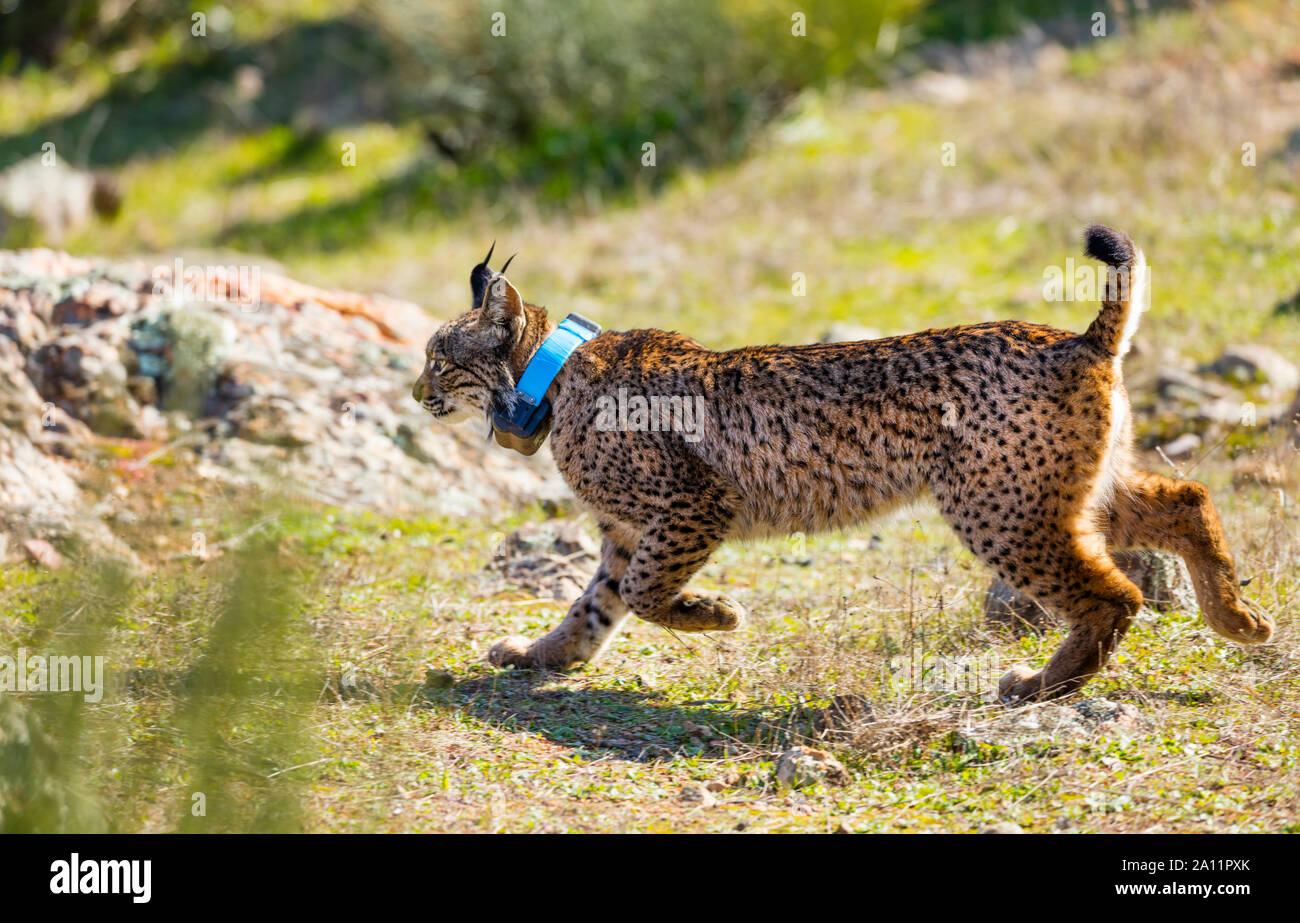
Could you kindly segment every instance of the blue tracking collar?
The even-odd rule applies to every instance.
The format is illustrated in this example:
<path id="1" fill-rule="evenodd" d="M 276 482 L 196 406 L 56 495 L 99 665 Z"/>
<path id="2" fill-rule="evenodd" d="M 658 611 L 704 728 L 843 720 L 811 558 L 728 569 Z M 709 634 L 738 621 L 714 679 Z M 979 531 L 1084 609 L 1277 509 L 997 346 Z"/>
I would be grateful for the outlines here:
<path id="1" fill-rule="evenodd" d="M 550 404 L 545 398 L 546 391 L 564 364 L 577 348 L 601 333 L 601 326 L 576 313 L 571 313 L 560 323 L 555 331 L 545 340 L 529 362 L 516 386 L 517 399 L 514 410 L 509 414 L 496 411 L 493 415 L 493 428 L 524 438 L 532 437 L 550 411 Z"/>

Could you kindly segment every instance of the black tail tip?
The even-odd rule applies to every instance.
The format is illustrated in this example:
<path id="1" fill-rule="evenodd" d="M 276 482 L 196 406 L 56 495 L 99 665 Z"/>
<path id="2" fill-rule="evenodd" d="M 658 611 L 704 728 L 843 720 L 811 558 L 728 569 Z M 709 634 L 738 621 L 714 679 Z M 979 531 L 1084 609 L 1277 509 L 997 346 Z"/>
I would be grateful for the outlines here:
<path id="1" fill-rule="evenodd" d="M 1134 260 L 1135 246 L 1127 234 L 1100 224 L 1091 224 L 1084 231 L 1085 254 L 1110 266 L 1121 266 L 1130 264 Z"/>

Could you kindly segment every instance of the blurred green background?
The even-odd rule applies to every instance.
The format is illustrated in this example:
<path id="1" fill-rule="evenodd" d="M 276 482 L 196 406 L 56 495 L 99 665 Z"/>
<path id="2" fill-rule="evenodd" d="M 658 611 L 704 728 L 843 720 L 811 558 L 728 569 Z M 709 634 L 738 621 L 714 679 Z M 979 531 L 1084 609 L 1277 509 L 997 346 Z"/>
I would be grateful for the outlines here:
<path id="1" fill-rule="evenodd" d="M 0 171 L 16 169 L 51 145 L 65 164 L 97 177 L 105 201 L 97 216 L 54 232 L 27 217 L 0 218 L 0 245 L 50 245 L 100 255 L 175 253 L 274 260 L 303 281 L 404 296 L 445 317 L 463 304 L 463 275 L 492 238 L 522 254 L 514 269 L 529 300 L 589 310 L 609 326 L 680 326 L 712 346 L 815 338 L 828 322 L 853 321 L 887 332 L 998 315 L 1078 325 L 1088 309 L 1041 302 L 1041 269 L 1076 254 L 1078 226 L 1097 219 L 1132 231 L 1155 267 L 1173 267 L 1180 284 L 1159 293 L 1158 314 L 1198 337 L 1205 353 L 1234 336 L 1218 327 L 1227 319 L 1253 337 L 1294 290 L 1295 101 L 1294 2 L 1207 4 L 1006 0 L 813 0 L 793 5 L 766 0 L 565 0 L 292 0 L 212 6 L 197 13 L 175 0 L 39 3 L 4 0 L 0 35 Z M 805 274 L 809 297 L 791 300 L 793 273 Z M 1227 316 L 1218 303 L 1229 284 L 1236 309 Z M 1258 151 L 1256 164 L 1242 166 L 1245 142 Z M 945 143 L 958 153 L 952 166 L 940 162 Z M 1229 267 L 1249 260 L 1250 279 Z"/>

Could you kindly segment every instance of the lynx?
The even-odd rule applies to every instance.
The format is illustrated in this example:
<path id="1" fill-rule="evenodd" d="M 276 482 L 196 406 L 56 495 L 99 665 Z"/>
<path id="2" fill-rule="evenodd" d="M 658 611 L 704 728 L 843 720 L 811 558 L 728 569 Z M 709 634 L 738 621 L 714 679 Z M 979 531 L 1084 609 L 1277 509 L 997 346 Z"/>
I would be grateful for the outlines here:
<path id="1" fill-rule="evenodd" d="M 999 694 L 1007 703 L 1059 696 L 1079 689 L 1102 668 L 1142 605 L 1142 592 L 1116 567 L 1110 552 L 1135 547 L 1167 549 L 1187 560 L 1203 618 L 1217 633 L 1239 642 L 1267 642 L 1273 631 L 1268 617 L 1244 600 L 1219 518 L 1204 485 L 1141 471 L 1135 466 L 1131 414 L 1120 368 L 1147 297 L 1146 260 L 1126 234 L 1095 224 L 1084 233 L 1085 253 L 1108 266 L 1101 310 L 1084 334 L 1018 321 L 994 322 L 851 343 L 712 350 L 679 333 L 654 330 L 603 332 L 580 343 L 561 362 L 540 400 L 520 396 L 520 378 L 558 327 L 544 309 L 524 301 L 502 272 L 489 269 L 491 254 L 471 272 L 472 309 L 434 332 L 413 395 L 434 418 L 449 422 L 485 415 L 501 442 L 530 453 L 549 432 L 553 456 L 568 485 L 594 516 L 603 538 L 599 571 L 559 625 L 539 640 L 508 636 L 489 651 L 492 664 L 564 670 L 596 658 L 630 613 L 676 631 L 731 630 L 742 624 L 744 609 L 726 594 L 688 590 L 686 583 L 723 541 L 848 527 L 928 494 L 966 547 L 994 573 L 1066 619 L 1069 635 L 1041 671 L 1017 666 L 999 680 Z M 625 389 L 624 394 L 678 396 L 704 409 L 695 439 L 673 427 L 645 428 L 596 426 L 602 405 Z M 518 414 L 523 399 L 543 424 L 523 442 L 502 419 Z"/>

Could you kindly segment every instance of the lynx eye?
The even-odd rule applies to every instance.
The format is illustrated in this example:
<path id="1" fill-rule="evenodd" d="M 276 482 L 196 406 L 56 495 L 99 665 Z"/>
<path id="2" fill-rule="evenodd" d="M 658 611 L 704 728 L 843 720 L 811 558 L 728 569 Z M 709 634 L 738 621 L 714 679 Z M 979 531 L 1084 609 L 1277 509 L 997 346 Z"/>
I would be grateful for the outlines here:
<path id="1" fill-rule="evenodd" d="M 431 369 L 434 374 L 437 375 L 442 373 L 446 367 L 447 363 L 445 359 L 435 359 L 431 361 Z"/>

